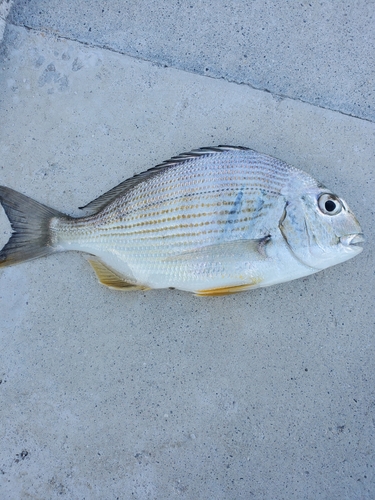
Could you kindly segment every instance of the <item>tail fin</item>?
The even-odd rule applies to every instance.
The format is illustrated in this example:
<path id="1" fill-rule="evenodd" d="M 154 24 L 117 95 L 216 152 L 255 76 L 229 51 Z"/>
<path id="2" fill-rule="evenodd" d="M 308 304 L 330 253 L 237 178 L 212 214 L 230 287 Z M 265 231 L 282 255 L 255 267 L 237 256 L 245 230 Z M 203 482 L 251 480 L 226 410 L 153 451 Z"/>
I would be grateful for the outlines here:
<path id="1" fill-rule="evenodd" d="M 33 259 L 53 253 L 55 251 L 52 245 L 50 229 L 50 220 L 54 217 L 65 217 L 65 215 L 57 211 L 39 203 L 7 187 L 0 186 L 0 201 L 8 217 L 12 227 L 13 232 L 8 242 L 0 252 L 0 267 L 2 267 Z"/>

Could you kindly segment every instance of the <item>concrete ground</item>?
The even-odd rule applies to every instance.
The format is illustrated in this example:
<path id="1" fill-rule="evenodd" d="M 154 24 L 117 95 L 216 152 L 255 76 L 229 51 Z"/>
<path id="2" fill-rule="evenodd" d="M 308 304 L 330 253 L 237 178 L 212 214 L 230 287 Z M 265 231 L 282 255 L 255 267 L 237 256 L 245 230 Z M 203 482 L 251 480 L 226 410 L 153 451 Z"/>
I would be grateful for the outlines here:
<path id="1" fill-rule="evenodd" d="M 238 295 L 203 299 L 179 291 L 116 292 L 99 285 L 87 261 L 78 253 L 59 254 L 6 269 L 0 272 L 0 499 L 8 499 L 252 499 L 373 499 L 375 495 L 374 211 L 375 115 L 373 1 L 359 1 L 350 5 L 328 2 L 212 2 L 78 1 L 73 3 L 51 0 L 0 2 L 0 28 L 5 27 L 0 53 L 0 182 L 71 215 L 79 215 L 78 208 L 126 178 L 181 152 L 203 146 L 230 144 L 247 146 L 275 156 L 310 173 L 347 200 L 360 221 L 367 240 L 361 256 L 308 278 Z M 0 246 L 6 242 L 11 230 L 4 212 L 0 212 Z"/>

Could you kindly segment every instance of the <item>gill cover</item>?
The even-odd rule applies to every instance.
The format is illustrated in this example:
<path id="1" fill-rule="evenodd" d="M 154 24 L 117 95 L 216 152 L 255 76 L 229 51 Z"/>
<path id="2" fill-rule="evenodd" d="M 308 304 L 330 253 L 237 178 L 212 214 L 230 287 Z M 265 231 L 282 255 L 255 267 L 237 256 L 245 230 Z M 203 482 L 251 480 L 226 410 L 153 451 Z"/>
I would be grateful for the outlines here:
<path id="1" fill-rule="evenodd" d="M 288 200 L 285 205 L 284 210 L 279 222 L 279 229 L 290 251 L 299 262 L 309 267 L 316 269 L 312 261 L 311 249 L 314 239 L 314 235 L 309 230 L 304 211 L 303 204 L 299 200 L 290 202 Z"/>

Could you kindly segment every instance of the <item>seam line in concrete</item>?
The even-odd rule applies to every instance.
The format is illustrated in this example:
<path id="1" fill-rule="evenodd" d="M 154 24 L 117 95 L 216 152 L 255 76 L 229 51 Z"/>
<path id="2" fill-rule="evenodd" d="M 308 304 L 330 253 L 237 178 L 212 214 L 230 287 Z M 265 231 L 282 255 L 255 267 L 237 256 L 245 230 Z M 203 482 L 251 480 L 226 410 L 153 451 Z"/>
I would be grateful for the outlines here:
<path id="1" fill-rule="evenodd" d="M 222 77 L 209 75 L 205 75 L 201 73 L 184 69 L 142 57 L 137 57 L 131 54 L 113 48 L 108 46 L 91 43 L 65 36 L 51 29 L 39 29 L 25 25 L 18 25 L 14 23 L 5 22 L 7 24 L 23 28 L 29 31 L 44 33 L 53 35 L 61 39 L 70 41 L 81 44 L 87 47 L 97 48 L 109 51 L 118 54 L 124 55 L 130 58 L 153 64 L 159 67 L 170 68 L 201 76 L 218 80 L 223 80 L 229 83 L 233 83 L 239 85 L 244 85 L 254 90 L 261 91 L 271 94 L 276 99 L 288 99 L 310 105 L 314 107 L 342 114 L 342 115 L 365 121 L 371 123 L 375 123 L 373 120 L 348 113 L 342 111 L 337 109 L 333 109 L 301 99 L 302 98 L 293 97 L 279 93 L 274 93 L 266 88 L 261 87 L 257 87 L 249 83 L 229 79 Z"/>

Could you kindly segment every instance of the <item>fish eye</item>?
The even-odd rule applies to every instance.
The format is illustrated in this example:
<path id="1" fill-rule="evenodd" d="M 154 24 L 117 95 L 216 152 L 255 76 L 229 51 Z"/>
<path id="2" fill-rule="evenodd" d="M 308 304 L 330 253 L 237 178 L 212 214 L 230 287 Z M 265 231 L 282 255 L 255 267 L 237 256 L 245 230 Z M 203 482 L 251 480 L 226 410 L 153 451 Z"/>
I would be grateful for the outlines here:
<path id="1" fill-rule="evenodd" d="M 341 212 L 343 207 L 342 203 L 339 198 L 334 195 L 328 193 L 324 193 L 319 197 L 318 201 L 318 205 L 321 212 L 327 215 L 336 215 Z"/>

